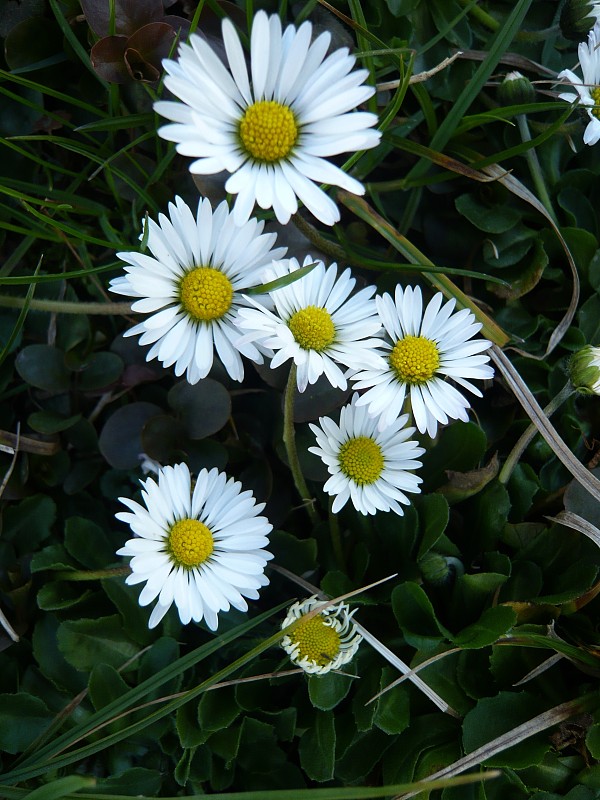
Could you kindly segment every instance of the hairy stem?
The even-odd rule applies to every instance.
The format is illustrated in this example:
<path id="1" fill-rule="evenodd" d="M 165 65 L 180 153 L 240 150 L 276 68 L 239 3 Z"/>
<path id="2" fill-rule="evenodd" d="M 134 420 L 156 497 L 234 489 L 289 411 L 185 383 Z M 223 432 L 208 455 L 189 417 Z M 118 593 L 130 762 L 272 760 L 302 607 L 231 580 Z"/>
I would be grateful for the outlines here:
<path id="1" fill-rule="evenodd" d="M 120 303 L 100 302 L 87 302 L 38 299 L 30 299 L 28 306 L 30 310 L 54 313 L 93 315 L 110 315 L 121 316 L 131 314 L 131 302 Z M 27 299 L 14 296 L 0 295 L 0 307 L 22 309 L 25 305 Z"/>
<path id="2" fill-rule="evenodd" d="M 285 392 L 284 403 L 284 416 L 283 439 L 292 476 L 297 490 L 301 498 L 313 525 L 318 524 L 319 518 L 313 506 L 313 500 L 308 490 L 299 462 L 296 445 L 293 413 L 294 409 L 294 395 L 296 387 L 296 378 L 297 370 L 296 365 L 292 363 Z"/>

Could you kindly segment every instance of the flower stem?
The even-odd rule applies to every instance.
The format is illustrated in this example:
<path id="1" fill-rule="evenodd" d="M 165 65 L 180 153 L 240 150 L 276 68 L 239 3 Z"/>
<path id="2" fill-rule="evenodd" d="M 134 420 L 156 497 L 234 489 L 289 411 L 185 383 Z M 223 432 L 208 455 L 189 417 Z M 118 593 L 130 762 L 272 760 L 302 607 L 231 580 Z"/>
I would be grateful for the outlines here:
<path id="1" fill-rule="evenodd" d="M 474 6 L 470 8 L 468 13 L 491 31 L 494 32 L 500 27 L 500 22 L 478 6 Z M 469 0 L 458 0 L 463 7 L 469 5 Z"/>
<path id="2" fill-rule="evenodd" d="M 529 148 L 525 153 L 531 175 L 540 200 L 548 212 L 552 220 L 557 224 L 557 220 L 545 182 L 537 154 L 535 148 Z M 532 140 L 526 115 L 520 113 L 516 118 L 522 141 L 525 143 Z"/>
<path id="3" fill-rule="evenodd" d="M 507 483 L 522 454 L 527 447 L 538 432 L 538 428 L 532 423 L 527 428 L 515 444 L 508 456 L 498 476 L 498 480 L 503 484 Z M 570 381 L 568 381 L 558 394 L 543 409 L 544 414 L 549 418 L 575 391 Z"/>
<path id="4" fill-rule="evenodd" d="M 291 219 L 296 228 L 314 245 L 323 253 L 329 256 L 339 262 L 345 263 L 348 258 L 345 250 L 339 245 L 323 237 L 319 231 L 309 222 L 296 212 Z"/>
<path id="5" fill-rule="evenodd" d="M 66 570 L 55 572 L 52 576 L 58 580 L 73 581 L 81 582 L 82 581 L 89 581 L 106 578 L 118 577 L 128 575 L 131 571 L 129 566 L 118 567 L 96 570 Z"/>
<path id="6" fill-rule="evenodd" d="M 91 302 L 67 301 L 43 299 L 30 299 L 28 306 L 30 310 L 55 313 L 94 315 L 110 315 L 123 316 L 131 313 L 131 303 Z M 21 309 L 26 305 L 26 299 L 21 297 L 0 295 L 0 307 Z"/>
<path id="7" fill-rule="evenodd" d="M 329 525 L 333 550 L 340 569 L 346 573 L 346 564 L 340 532 L 338 516 L 332 512 L 333 500 L 335 499 L 332 497 L 329 502 Z"/>
<path id="8" fill-rule="evenodd" d="M 296 365 L 292 363 L 285 392 L 284 403 L 284 418 L 283 439 L 292 476 L 297 490 L 301 498 L 313 525 L 318 524 L 319 518 L 313 506 L 313 500 L 308 490 L 299 462 L 296 446 L 294 422 L 293 416 L 294 406 L 294 395 L 296 387 L 296 376 L 297 370 Z"/>

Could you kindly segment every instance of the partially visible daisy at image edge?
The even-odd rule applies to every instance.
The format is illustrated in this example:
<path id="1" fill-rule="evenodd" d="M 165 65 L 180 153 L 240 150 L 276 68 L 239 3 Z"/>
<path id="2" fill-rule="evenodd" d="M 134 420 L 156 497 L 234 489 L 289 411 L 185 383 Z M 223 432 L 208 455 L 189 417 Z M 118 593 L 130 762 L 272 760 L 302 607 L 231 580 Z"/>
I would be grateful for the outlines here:
<path id="1" fill-rule="evenodd" d="M 294 629 L 281 640 L 281 645 L 289 656 L 291 661 L 308 673 L 321 675 L 337 669 L 350 662 L 356 653 L 362 640 L 362 636 L 357 630 L 352 620 L 353 612 L 349 612 L 349 606 L 342 602 L 335 604 L 326 605 L 326 601 L 318 600 L 316 595 L 302 601 L 295 602 L 289 609 L 281 626 L 283 630 L 300 620 Z M 322 611 L 307 619 L 302 619 L 322 605 Z"/>
<path id="2" fill-rule="evenodd" d="M 274 369 L 292 358 L 297 368 L 297 387 L 301 393 L 323 374 L 335 388 L 347 389 L 347 379 L 339 364 L 354 370 L 377 365 L 379 357 L 373 353 L 382 340 L 376 338 L 382 329 L 372 297 L 375 291 L 374 285 L 367 287 L 351 295 L 356 282 L 348 268 L 338 276 L 335 262 L 326 268 L 322 261 L 315 261 L 307 255 L 302 266 L 315 265 L 311 271 L 294 281 L 271 292 L 274 312 L 250 299 L 252 307 L 240 309 L 236 323 L 244 335 L 237 341 L 243 347 L 250 343 L 275 353 L 269 366 Z M 267 282 L 293 274 L 300 266 L 295 258 L 275 262 L 263 272 L 263 281 Z"/>
<path id="3" fill-rule="evenodd" d="M 583 42 L 578 45 L 578 53 L 579 61 L 583 75 L 581 80 L 573 71 L 566 69 L 558 73 L 558 79 L 571 85 L 575 91 L 561 92 L 558 98 L 571 103 L 578 102 L 587 112 L 589 120 L 583 135 L 584 145 L 595 145 L 600 139 L 600 24 L 595 24 L 593 29 L 589 32 L 587 43 Z"/>
<path id="4" fill-rule="evenodd" d="M 485 352 L 493 343 L 483 338 L 473 338 L 483 327 L 468 308 L 454 312 L 456 302 L 453 298 L 444 303 L 440 291 L 433 296 L 424 311 L 420 287 L 397 287 L 394 298 L 388 294 L 376 297 L 377 309 L 387 336 L 380 345 L 383 350 L 379 368 L 359 371 L 351 376 L 356 389 L 364 391 L 356 402 L 358 406 L 367 405 L 369 414 L 378 418 L 378 426 L 380 431 L 393 423 L 402 412 L 407 397 L 417 430 L 434 438 L 439 424 L 446 424 L 452 419 L 467 421 L 470 404 L 466 397 L 445 379 L 450 379 L 460 387 L 479 397 L 483 394 L 470 380 L 489 380 L 495 373 Z"/>
<path id="5" fill-rule="evenodd" d="M 149 628 L 155 628 L 174 602 L 182 624 L 204 621 L 212 631 L 218 628 L 218 613 L 229 611 L 231 607 L 244 612 L 249 608 L 245 598 L 257 600 L 261 588 L 269 584 L 263 570 L 273 555 L 265 549 L 272 526 L 261 514 L 265 503 L 257 504 L 250 490 L 242 491 L 242 484 L 215 469 L 201 469 L 194 484 L 186 463 L 160 468 L 157 482 L 152 478 L 141 480 L 143 505 L 126 497 L 118 498 L 130 511 L 117 513 L 116 518 L 130 525 L 134 536 L 116 554 L 130 557 L 131 574 L 125 579 L 128 585 L 145 584 L 138 598 L 141 607 L 157 601 L 149 620 Z"/>
<path id="6" fill-rule="evenodd" d="M 196 215 L 179 196 L 169 204 L 169 217 L 160 213 L 158 223 L 148 220 L 147 249 L 151 254 L 136 252 L 119 252 L 116 256 L 126 263 L 124 275 L 113 279 L 108 286 L 112 292 L 134 298 L 131 311 L 150 315 L 126 332 L 125 336 L 140 335 L 139 345 L 152 345 L 146 356 L 147 361 L 157 358 L 166 368 L 174 365 L 175 376 L 185 374 L 189 383 L 194 384 L 207 375 L 212 367 L 215 351 L 232 380 L 242 381 L 244 372 L 241 355 L 261 364 L 263 353 L 254 345 L 237 346 L 239 332 L 234 323 L 240 307 L 247 304 L 242 295 L 248 288 L 261 283 L 259 275 L 271 260 L 285 255 L 286 247 L 274 248 L 276 233 L 263 233 L 264 223 L 253 218 L 240 227 L 236 225 L 225 200 L 213 211 L 208 199 L 200 199 Z"/>
<path id="7" fill-rule="evenodd" d="M 199 174 L 232 173 L 224 186 L 227 192 L 237 195 L 233 214 L 238 225 L 248 220 L 255 202 L 263 209 L 273 208 L 278 221 L 284 225 L 298 209 L 298 198 L 323 224 L 332 225 L 341 218 L 337 206 L 318 184 L 335 185 L 355 194 L 364 194 L 364 185 L 325 159 L 330 156 L 372 148 L 380 142 L 376 114 L 354 110 L 374 94 L 374 87 L 362 84 L 369 74 L 365 69 L 353 70 L 355 59 L 344 47 L 327 55 L 332 35 L 325 31 L 312 41 L 312 23 L 305 21 L 297 29 L 290 24 L 282 31 L 280 16 L 259 11 L 254 16 L 250 40 L 250 77 L 238 33 L 229 19 L 223 19 L 222 31 L 227 67 L 205 41 L 193 33 L 188 44 L 180 43 L 177 60 L 164 60 L 166 88 L 182 102 L 165 100 L 154 103 L 155 111 L 172 122 L 158 129 L 159 136 L 177 143 L 177 153 L 196 159 L 190 166 L 190 173 Z"/>
<path id="8" fill-rule="evenodd" d="M 318 425 L 309 422 L 310 429 L 315 434 L 318 446 L 308 447 L 309 451 L 319 456 L 327 466 L 331 476 L 324 485 L 324 491 L 334 498 L 331 511 L 335 514 L 350 500 L 357 511 L 365 515 L 375 514 L 379 511 L 392 511 L 399 515 L 404 513 L 401 504 L 410 505 L 410 500 L 405 493 L 419 493 L 422 479 L 412 471 L 423 466 L 418 459 L 425 451 L 416 441 L 409 440 L 416 428 L 406 426 L 408 415 L 399 417 L 382 431 L 377 431 L 377 419 L 369 416 L 366 407 L 357 405 L 358 394 L 354 394 L 351 403 L 341 408 L 339 426 L 330 417 L 321 417 Z"/>

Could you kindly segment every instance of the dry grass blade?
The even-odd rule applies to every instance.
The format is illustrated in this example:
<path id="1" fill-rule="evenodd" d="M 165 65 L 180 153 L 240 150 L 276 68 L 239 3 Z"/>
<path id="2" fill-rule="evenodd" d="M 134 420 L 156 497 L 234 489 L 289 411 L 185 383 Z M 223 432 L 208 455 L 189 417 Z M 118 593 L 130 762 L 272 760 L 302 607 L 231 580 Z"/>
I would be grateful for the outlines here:
<path id="1" fill-rule="evenodd" d="M 562 511 L 555 517 L 545 517 L 549 520 L 560 524 L 582 533 L 590 539 L 600 548 L 600 530 L 594 525 L 586 519 L 570 511 Z"/>
<path id="2" fill-rule="evenodd" d="M 452 64 L 463 52 L 457 51 L 451 56 L 446 58 L 431 69 L 411 76 L 409 80 L 409 84 L 424 82 Z M 400 79 L 379 83 L 376 87 L 378 92 L 397 89 L 404 82 Z"/>
<path id="3" fill-rule="evenodd" d="M 518 681 L 512 684 L 514 687 L 522 685 L 537 677 L 541 674 L 549 669 L 562 659 L 564 655 L 557 653 L 547 659 L 530 671 L 522 678 Z"/>
<path id="4" fill-rule="evenodd" d="M 461 652 L 461 648 L 452 648 L 452 649 L 436 655 L 422 662 L 404 674 L 399 678 L 395 680 L 371 698 L 367 703 L 367 705 L 373 702 L 393 688 L 406 680 L 412 680 L 414 676 L 428 666 L 454 653 Z M 458 717 L 459 715 L 451 710 L 449 713 Z"/>

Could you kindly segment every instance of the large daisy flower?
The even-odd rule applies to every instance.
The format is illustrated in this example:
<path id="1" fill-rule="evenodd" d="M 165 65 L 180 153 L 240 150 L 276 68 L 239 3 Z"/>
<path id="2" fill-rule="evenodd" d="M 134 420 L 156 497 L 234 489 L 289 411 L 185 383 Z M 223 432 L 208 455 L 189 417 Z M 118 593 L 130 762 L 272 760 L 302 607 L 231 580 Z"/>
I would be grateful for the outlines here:
<path id="1" fill-rule="evenodd" d="M 246 333 L 239 341 L 242 347 L 251 341 L 263 349 L 275 352 L 270 367 L 275 368 L 291 358 L 297 365 L 297 388 L 302 393 L 309 384 L 314 384 L 323 373 L 334 387 L 345 389 L 348 381 L 338 363 L 355 370 L 376 365 L 379 359 L 374 353 L 381 340 L 372 338 L 382 330 L 372 297 L 376 287 L 368 287 L 350 296 L 356 282 L 348 269 L 337 277 L 337 266 L 333 264 L 326 268 L 323 262 L 317 261 L 315 266 L 308 274 L 272 292 L 271 296 L 275 306 L 275 313 L 255 302 L 253 308 L 240 309 L 237 324 Z M 298 261 L 293 258 L 276 262 L 262 274 L 266 283 L 290 275 L 300 267 Z M 303 266 L 315 263 L 308 255 Z"/>
<path id="2" fill-rule="evenodd" d="M 253 218 L 240 227 L 236 226 L 226 203 L 222 202 L 214 212 L 207 198 L 199 201 L 196 217 L 182 199 L 178 197 L 169 206 L 170 218 L 160 213 L 158 224 L 149 219 L 147 246 L 152 255 L 135 252 L 121 252 L 116 255 L 127 263 L 125 274 L 110 282 L 110 291 L 138 299 L 132 305 L 132 310 L 151 315 L 126 332 L 125 336 L 140 335 L 139 345 L 152 344 L 146 360 L 157 358 L 166 368 L 174 364 L 177 377 L 185 372 L 191 385 L 206 377 L 212 367 L 214 349 L 232 379 L 242 382 L 244 370 L 240 353 L 260 363 L 263 357 L 254 345 L 235 345 L 240 333 L 234 324 L 240 307 L 246 303 L 241 294 L 250 287 L 260 283 L 259 276 L 265 266 L 285 254 L 286 248 L 274 248 L 276 233 L 263 234 L 264 223 Z"/>
<path id="3" fill-rule="evenodd" d="M 393 299 L 388 293 L 376 298 L 377 309 L 387 335 L 386 339 L 381 345 L 384 351 L 379 368 L 362 370 L 352 376 L 358 390 L 368 390 L 357 400 L 357 406 L 366 405 L 370 415 L 379 417 L 378 425 L 380 430 L 392 424 L 401 412 L 408 393 L 415 424 L 420 432 L 435 436 L 438 423 L 445 424 L 451 419 L 468 420 L 469 401 L 445 379 L 450 378 L 461 387 L 480 397 L 482 392 L 468 379 L 484 380 L 493 377 L 493 368 L 488 365 L 489 357 L 482 352 L 491 347 L 491 342 L 481 338 L 472 340 L 482 327 L 468 308 L 453 313 L 456 300 L 452 299 L 443 304 L 442 293 L 436 293 L 424 311 L 420 287 L 403 289 L 398 285 Z"/>
<path id="4" fill-rule="evenodd" d="M 329 417 L 319 418 L 319 426 L 311 423 L 310 427 L 316 437 L 318 447 L 307 448 L 319 456 L 327 466 L 331 476 L 325 484 L 324 491 L 335 498 L 332 505 L 332 513 L 337 513 L 350 499 L 356 510 L 365 515 L 390 510 L 400 515 L 404 514 L 400 502 L 407 505 L 411 503 L 405 492 L 420 492 L 419 484 L 423 481 L 411 471 L 422 466 L 418 458 L 426 451 L 414 441 L 407 441 L 415 431 L 415 427 L 405 427 L 409 415 L 402 415 L 382 431 L 377 431 L 377 420 L 369 416 L 364 406 L 357 406 L 358 394 L 354 394 L 350 405 L 341 408 L 339 426 Z"/>
<path id="5" fill-rule="evenodd" d="M 293 623 L 297 623 L 294 629 L 283 637 L 281 645 L 288 654 L 292 662 L 310 674 L 324 674 L 332 670 L 336 670 L 352 660 L 363 638 L 352 621 L 353 612 L 349 612 L 349 606 L 342 602 L 327 606 L 325 602 L 318 600 L 315 595 L 305 600 L 294 603 L 289 609 L 281 627 L 285 630 Z M 308 613 L 325 605 L 319 613 L 307 618 Z"/>
<path id="6" fill-rule="evenodd" d="M 204 619 L 210 630 L 217 630 L 219 612 L 229 610 L 231 606 L 245 612 L 248 607 L 245 598 L 258 599 L 258 589 L 268 584 L 263 568 L 273 555 L 262 548 L 266 545 L 272 526 L 265 517 L 259 515 L 265 504 L 257 504 L 250 491 L 241 491 L 241 484 L 215 469 L 201 470 L 193 486 L 188 466 L 182 463 L 159 470 L 158 483 L 152 478 L 141 481 L 144 506 L 126 497 L 118 498 L 131 511 L 117 513 L 116 518 L 129 524 L 136 537 L 127 541 L 117 554 L 132 557 L 130 563 L 131 573 L 126 580 L 126 584 L 146 583 L 139 596 L 139 605 L 144 606 L 158 599 L 149 619 L 149 627 L 154 629 L 174 602 L 183 624 Z"/>
<path id="7" fill-rule="evenodd" d="M 583 74 L 583 81 L 571 70 L 566 69 L 559 73 L 558 78 L 571 84 L 576 91 L 563 92 L 558 95 L 560 99 L 572 103 L 578 101 L 586 110 L 590 120 L 584 132 L 583 139 L 584 143 L 588 145 L 596 144 L 600 139 L 600 27 L 597 23 L 588 35 L 588 43 L 579 43 L 578 50 L 579 60 Z"/>
<path id="8" fill-rule="evenodd" d="M 298 208 L 298 198 L 320 221 L 331 226 L 341 218 L 336 205 L 317 185 L 322 183 L 335 185 L 357 194 L 363 194 L 364 186 L 324 158 L 373 147 L 379 143 L 380 133 L 371 127 L 378 121 L 375 114 L 353 110 L 373 95 L 374 87 L 362 85 L 369 72 L 353 69 L 355 60 L 344 47 L 326 56 L 332 36 L 326 31 L 312 41 L 312 25 L 305 21 L 297 30 L 290 24 L 283 32 L 279 16 L 259 11 L 254 17 L 250 42 L 250 77 L 239 38 L 230 20 L 224 19 L 222 30 L 228 68 L 203 39 L 192 33 L 189 44 L 180 44 L 177 60 L 164 60 L 166 87 L 183 102 L 158 101 L 154 110 L 174 123 L 159 128 L 161 137 L 177 143 L 177 152 L 196 159 L 189 168 L 195 174 L 232 173 L 224 188 L 237 196 L 234 213 L 237 225 L 247 221 L 255 202 L 263 209 L 273 208 L 278 220 L 285 225 Z"/>

